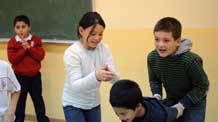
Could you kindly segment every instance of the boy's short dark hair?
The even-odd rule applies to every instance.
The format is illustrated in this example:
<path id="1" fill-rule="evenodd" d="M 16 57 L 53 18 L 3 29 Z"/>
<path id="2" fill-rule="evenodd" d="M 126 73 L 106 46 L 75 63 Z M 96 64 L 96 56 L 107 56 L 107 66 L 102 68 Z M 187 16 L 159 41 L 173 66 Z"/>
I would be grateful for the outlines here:
<path id="1" fill-rule="evenodd" d="M 120 80 L 115 83 L 112 87 L 110 91 L 110 103 L 112 106 L 113 107 L 120 107 L 135 110 L 135 109 L 139 103 L 141 103 L 143 99 L 141 90 L 140 89 L 140 88 L 136 82 L 126 79 L 122 80 Z"/>
<path id="2" fill-rule="evenodd" d="M 13 23 L 15 27 L 16 23 L 17 22 L 22 21 L 23 22 L 29 26 L 30 26 L 30 22 L 29 18 L 25 15 L 19 15 L 14 18 L 14 23 Z"/>
<path id="3" fill-rule="evenodd" d="M 165 17 L 161 19 L 156 23 L 156 24 L 154 28 L 153 32 L 162 31 L 168 32 L 172 32 L 172 35 L 175 40 L 181 37 L 182 27 L 181 23 L 175 18 L 171 17 Z"/>

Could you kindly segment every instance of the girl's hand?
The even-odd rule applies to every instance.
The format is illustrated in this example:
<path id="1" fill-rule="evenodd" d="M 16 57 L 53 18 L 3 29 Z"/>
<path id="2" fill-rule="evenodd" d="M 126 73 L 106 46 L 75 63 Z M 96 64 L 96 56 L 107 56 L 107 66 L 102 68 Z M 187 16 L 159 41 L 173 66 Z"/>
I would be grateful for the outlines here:
<path id="1" fill-rule="evenodd" d="M 96 70 L 96 76 L 97 80 L 102 81 L 109 81 L 113 79 L 114 79 L 115 75 L 112 71 L 110 71 L 107 65 L 102 67 L 101 68 Z"/>

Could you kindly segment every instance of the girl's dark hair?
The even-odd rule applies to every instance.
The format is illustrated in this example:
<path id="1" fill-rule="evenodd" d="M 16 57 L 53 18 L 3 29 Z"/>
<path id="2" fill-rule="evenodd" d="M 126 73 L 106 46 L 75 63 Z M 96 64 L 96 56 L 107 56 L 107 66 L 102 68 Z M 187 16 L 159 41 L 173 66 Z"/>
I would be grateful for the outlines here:
<path id="1" fill-rule="evenodd" d="M 78 26 L 77 27 L 77 34 L 80 39 L 81 36 L 79 32 L 79 27 L 83 27 L 81 28 L 85 29 L 89 27 L 92 26 L 94 27 L 92 28 L 90 33 L 92 33 L 92 32 L 95 28 L 96 25 L 99 24 L 103 26 L 105 29 L 105 23 L 100 14 L 96 12 L 89 12 L 85 13 L 79 22 Z"/>
<path id="2" fill-rule="evenodd" d="M 25 15 L 19 15 L 15 17 L 14 20 L 13 25 L 15 26 L 17 22 L 21 21 L 28 25 L 29 26 L 30 26 L 30 22 L 29 18 Z"/>
<path id="3" fill-rule="evenodd" d="M 165 17 L 161 19 L 156 23 L 156 24 L 154 28 L 154 32 L 163 31 L 168 32 L 172 32 L 172 35 L 175 40 L 181 37 L 182 26 L 180 22 L 175 18 L 171 17 Z"/>

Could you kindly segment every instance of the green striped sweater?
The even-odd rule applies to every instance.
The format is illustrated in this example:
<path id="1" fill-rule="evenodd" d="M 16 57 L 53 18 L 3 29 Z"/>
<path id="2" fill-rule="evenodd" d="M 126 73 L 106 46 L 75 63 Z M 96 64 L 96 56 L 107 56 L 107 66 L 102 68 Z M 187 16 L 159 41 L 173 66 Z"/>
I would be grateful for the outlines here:
<path id="1" fill-rule="evenodd" d="M 167 98 L 168 99 L 174 100 L 176 102 L 181 102 L 186 107 L 191 104 L 186 104 L 186 102 L 183 102 L 188 100 L 192 102 L 191 103 L 195 104 L 197 103 L 205 97 L 208 90 L 209 84 L 209 82 L 206 74 L 203 68 L 202 61 L 201 57 L 196 54 L 192 52 L 188 51 L 179 55 L 170 56 L 164 58 L 159 56 L 156 50 L 154 50 L 148 55 L 147 60 L 148 67 L 149 79 L 151 90 L 153 94 L 160 94 L 162 97 L 162 86 L 164 87 L 166 92 Z"/>

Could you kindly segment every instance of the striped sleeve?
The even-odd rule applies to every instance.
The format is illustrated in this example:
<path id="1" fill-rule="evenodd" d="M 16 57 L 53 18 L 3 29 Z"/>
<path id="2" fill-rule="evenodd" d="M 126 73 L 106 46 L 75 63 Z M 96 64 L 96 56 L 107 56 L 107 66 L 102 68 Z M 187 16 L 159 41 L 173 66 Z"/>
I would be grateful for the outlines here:
<path id="1" fill-rule="evenodd" d="M 191 79 L 192 86 L 193 86 L 192 90 L 188 92 L 187 97 L 185 96 L 181 101 L 183 101 L 188 97 L 192 102 L 192 103 L 196 104 L 197 103 L 205 97 L 209 88 L 209 81 L 207 76 L 203 68 L 202 61 L 203 60 L 199 57 L 198 57 L 194 58 L 194 59 L 190 65 L 188 69 L 188 74 Z"/>
<path id="2" fill-rule="evenodd" d="M 152 67 L 153 66 L 152 61 L 152 57 L 153 59 L 152 53 L 150 53 L 147 58 L 147 63 L 148 71 L 149 81 L 152 94 L 154 95 L 155 94 L 159 94 L 162 98 L 162 83 L 159 78 L 155 75 L 154 70 Z"/>

